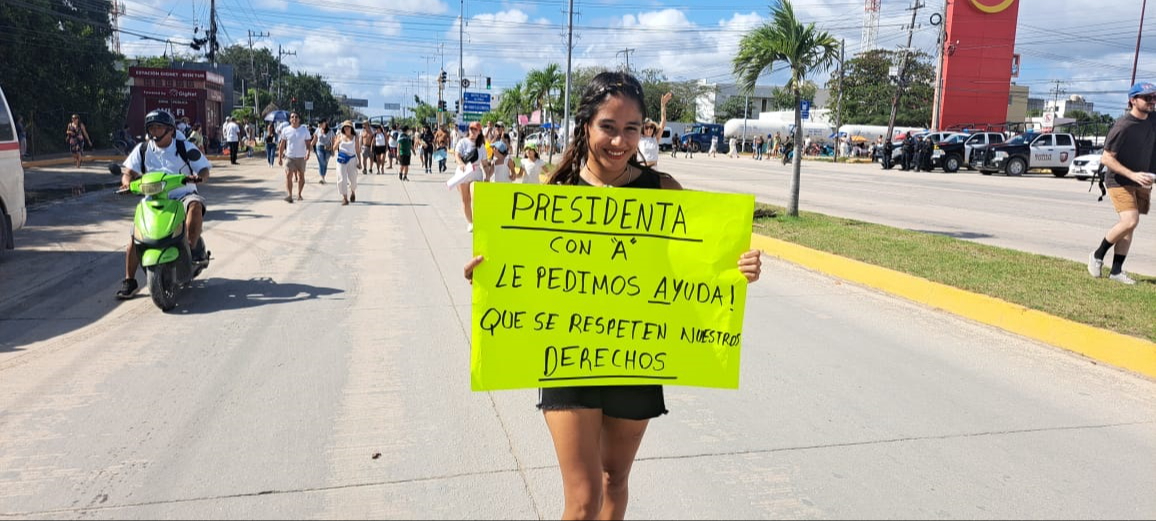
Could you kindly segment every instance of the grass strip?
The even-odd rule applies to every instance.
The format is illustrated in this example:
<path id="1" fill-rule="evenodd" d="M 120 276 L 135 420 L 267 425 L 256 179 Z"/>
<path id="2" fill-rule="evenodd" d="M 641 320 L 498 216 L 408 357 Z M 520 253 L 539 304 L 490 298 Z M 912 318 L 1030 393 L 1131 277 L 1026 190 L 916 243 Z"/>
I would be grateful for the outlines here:
<path id="1" fill-rule="evenodd" d="M 1076 322 L 1156 342 L 1156 278 L 1132 275 L 1138 284 L 1131 286 L 1089 276 L 1084 263 L 976 243 L 941 235 L 913 231 L 803 211 L 798 218 L 789 217 L 782 207 L 760 204 L 757 210 L 774 212 L 775 217 L 757 217 L 753 225 L 756 233 L 908 274 L 976 293 L 994 297 Z"/>

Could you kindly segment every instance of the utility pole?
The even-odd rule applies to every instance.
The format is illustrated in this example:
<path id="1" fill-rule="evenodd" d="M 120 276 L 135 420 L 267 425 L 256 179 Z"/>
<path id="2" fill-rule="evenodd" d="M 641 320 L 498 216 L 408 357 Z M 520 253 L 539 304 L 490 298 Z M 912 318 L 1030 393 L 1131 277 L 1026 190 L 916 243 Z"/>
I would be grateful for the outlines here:
<path id="1" fill-rule="evenodd" d="M 935 87 L 933 97 L 931 132 L 940 130 L 940 113 L 939 115 L 943 86 L 942 69 L 945 57 L 946 31 L 946 25 L 945 21 L 949 4 L 949 0 L 944 0 L 943 15 L 939 23 L 940 28 L 937 47 L 938 57 L 936 64 L 935 81 Z"/>
<path id="2" fill-rule="evenodd" d="M 571 85 L 572 52 L 573 48 L 573 18 L 574 0 L 569 0 L 567 14 L 568 19 L 567 26 L 567 53 L 564 101 L 564 119 L 562 133 L 563 143 L 568 145 L 570 137 L 568 135 L 570 127 Z"/>
<path id="3" fill-rule="evenodd" d="M 625 56 L 625 70 L 630 72 L 629 58 L 630 54 L 636 49 L 627 48 L 623 50 L 616 52 L 616 57 L 621 54 Z"/>
<path id="4" fill-rule="evenodd" d="M 906 47 L 902 50 L 903 54 L 901 60 L 898 75 L 896 90 L 892 101 L 888 127 L 888 134 L 887 139 L 890 140 L 892 136 L 897 112 L 897 107 L 906 83 L 905 77 L 917 14 L 919 9 L 923 7 L 921 0 L 914 0 L 913 6 L 908 9 L 912 11 L 911 25 L 908 28 L 908 37 Z"/>
<path id="5" fill-rule="evenodd" d="M 271 33 L 265 32 L 254 32 L 250 29 L 248 32 L 248 40 L 250 55 L 250 72 L 255 80 L 256 75 L 253 57 L 253 38 L 256 37 L 260 38 L 263 37 L 269 37 Z"/>
<path id="6" fill-rule="evenodd" d="M 282 94 L 281 90 L 282 86 L 282 57 L 286 55 L 296 56 L 296 51 L 284 51 L 279 43 L 278 48 L 278 57 L 277 86 L 277 103 L 280 108 L 282 105 Z"/>
<path id="7" fill-rule="evenodd" d="M 252 83 L 256 84 L 257 75 L 255 69 L 253 57 L 253 37 L 268 37 L 271 35 L 266 32 L 258 32 L 254 33 L 252 30 L 248 30 L 248 37 L 250 61 L 250 71 Z M 254 100 L 254 113 L 258 113 L 260 109 L 257 106 L 257 99 L 255 93 Z M 243 94 L 245 93 L 243 88 Z"/>
<path id="8" fill-rule="evenodd" d="M 844 52 L 845 44 L 845 38 L 840 43 L 839 74 L 837 86 L 838 92 L 837 101 L 835 134 L 836 136 L 836 145 L 834 148 L 834 163 L 838 162 L 840 146 L 839 139 L 841 138 L 840 129 L 842 125 L 842 114 L 841 110 L 842 104 L 842 83 L 844 75 L 844 62 L 845 56 Z"/>
<path id="9" fill-rule="evenodd" d="M 1135 83 L 1138 62 L 1138 58 L 1140 51 L 1141 39 L 1147 0 L 1142 1 L 1138 32 L 1135 52 L 1130 84 L 1131 85 Z"/>
<path id="10" fill-rule="evenodd" d="M 217 21 L 215 5 L 215 0 L 211 0 L 210 5 L 210 20 L 208 62 L 215 68 L 216 64 L 215 57 L 218 46 L 217 37 Z"/>
<path id="11" fill-rule="evenodd" d="M 1066 90 L 1061 88 L 1063 82 L 1060 80 L 1053 80 L 1052 83 L 1054 84 L 1053 88 L 1049 91 L 1053 96 L 1053 102 L 1051 108 L 1053 115 L 1058 114 L 1058 99 L 1061 94 L 1066 94 Z"/>

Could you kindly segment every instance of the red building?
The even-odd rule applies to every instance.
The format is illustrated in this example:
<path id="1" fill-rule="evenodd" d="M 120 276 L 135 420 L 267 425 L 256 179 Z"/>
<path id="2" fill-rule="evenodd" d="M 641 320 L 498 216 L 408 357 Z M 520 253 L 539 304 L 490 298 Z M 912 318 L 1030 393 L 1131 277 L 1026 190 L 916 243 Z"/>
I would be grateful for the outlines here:
<path id="1" fill-rule="evenodd" d="M 144 116 L 154 109 L 166 109 L 178 119 L 188 116 L 190 124 L 201 123 L 205 138 L 218 137 L 223 117 L 222 111 L 223 95 L 223 76 L 210 71 L 196 70 L 129 67 L 130 100 L 128 114 L 128 121 L 132 135 L 144 135 Z"/>
<path id="2" fill-rule="evenodd" d="M 939 107 L 939 129 L 982 128 L 1002 129 L 1007 119 L 1012 71 L 1019 64 L 1014 61 L 1014 47 L 1016 36 L 1019 0 L 957 0 L 950 3 L 947 11 L 941 101 Z"/>

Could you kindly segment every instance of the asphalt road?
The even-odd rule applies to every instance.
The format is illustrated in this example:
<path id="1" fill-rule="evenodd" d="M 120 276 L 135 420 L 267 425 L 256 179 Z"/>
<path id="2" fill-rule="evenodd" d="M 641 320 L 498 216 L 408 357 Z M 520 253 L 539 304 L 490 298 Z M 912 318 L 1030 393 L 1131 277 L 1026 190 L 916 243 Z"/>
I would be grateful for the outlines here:
<path id="1" fill-rule="evenodd" d="M 1118 219 L 1109 199 L 1097 203 L 1099 188 L 1088 191 L 1091 182 L 1057 177 L 1047 173 L 1032 173 L 1022 177 L 988 176 L 965 170 L 956 173 L 884 171 L 876 164 L 835 164 L 806 160 L 800 183 L 800 209 L 907 229 L 935 233 L 1007 248 L 1083 262 Z M 748 158 L 710 158 L 700 152 L 693 159 L 661 157 L 658 168 L 673 174 L 687 188 L 718 191 L 754 193 L 759 201 L 785 207 L 789 197 L 791 170 L 777 160 L 757 162 Z M 1156 277 L 1156 214 L 1142 217 L 1124 269 Z"/>
<path id="2" fill-rule="evenodd" d="M 469 392 L 469 290 L 460 269 L 472 250 L 456 194 L 444 190 L 444 176 L 417 174 L 405 185 L 390 176 L 362 176 L 357 203 L 342 208 L 334 185 L 307 185 L 304 203 L 285 204 L 280 174 L 256 160 L 218 169 L 203 190 L 211 203 L 206 238 L 216 260 L 171 314 L 161 314 L 146 297 L 115 302 L 134 199 L 98 192 L 34 209 L 18 250 L 0 261 L 0 516 L 22 518 L 500 518 L 555 518 L 561 513 L 561 487 L 552 446 L 531 391 Z M 634 470 L 630 518 L 1153 518 L 1156 503 L 1156 383 L 1041 344 L 769 259 L 762 280 L 749 289 L 741 387 L 736 391 L 668 387 L 668 415 L 652 422 Z M 821 211 L 818 194 L 837 187 L 889 195 L 886 185 L 926 187 L 935 178 L 964 184 L 1037 181 L 1058 186 L 1072 181 L 879 174 L 856 167 L 806 177 L 803 209 Z M 770 203 L 780 188 L 760 187 L 786 175 L 749 161 L 696 160 L 694 172 L 682 172 L 679 159 L 662 163 L 692 187 L 746 185 Z M 983 189 L 955 187 L 979 200 Z M 856 198 L 848 192 L 825 205 Z"/>

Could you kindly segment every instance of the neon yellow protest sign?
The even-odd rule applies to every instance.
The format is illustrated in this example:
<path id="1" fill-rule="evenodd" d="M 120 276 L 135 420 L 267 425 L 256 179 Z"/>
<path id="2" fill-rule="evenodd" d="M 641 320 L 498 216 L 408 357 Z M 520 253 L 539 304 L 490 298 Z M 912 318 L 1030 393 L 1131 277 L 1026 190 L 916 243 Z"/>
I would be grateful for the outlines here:
<path id="1" fill-rule="evenodd" d="M 485 257 L 473 277 L 471 386 L 474 391 L 542 387 L 663 384 L 737 389 L 747 282 L 736 266 L 739 256 L 750 247 L 754 196 L 687 191 L 491 183 L 474 184 L 474 252 Z"/>

